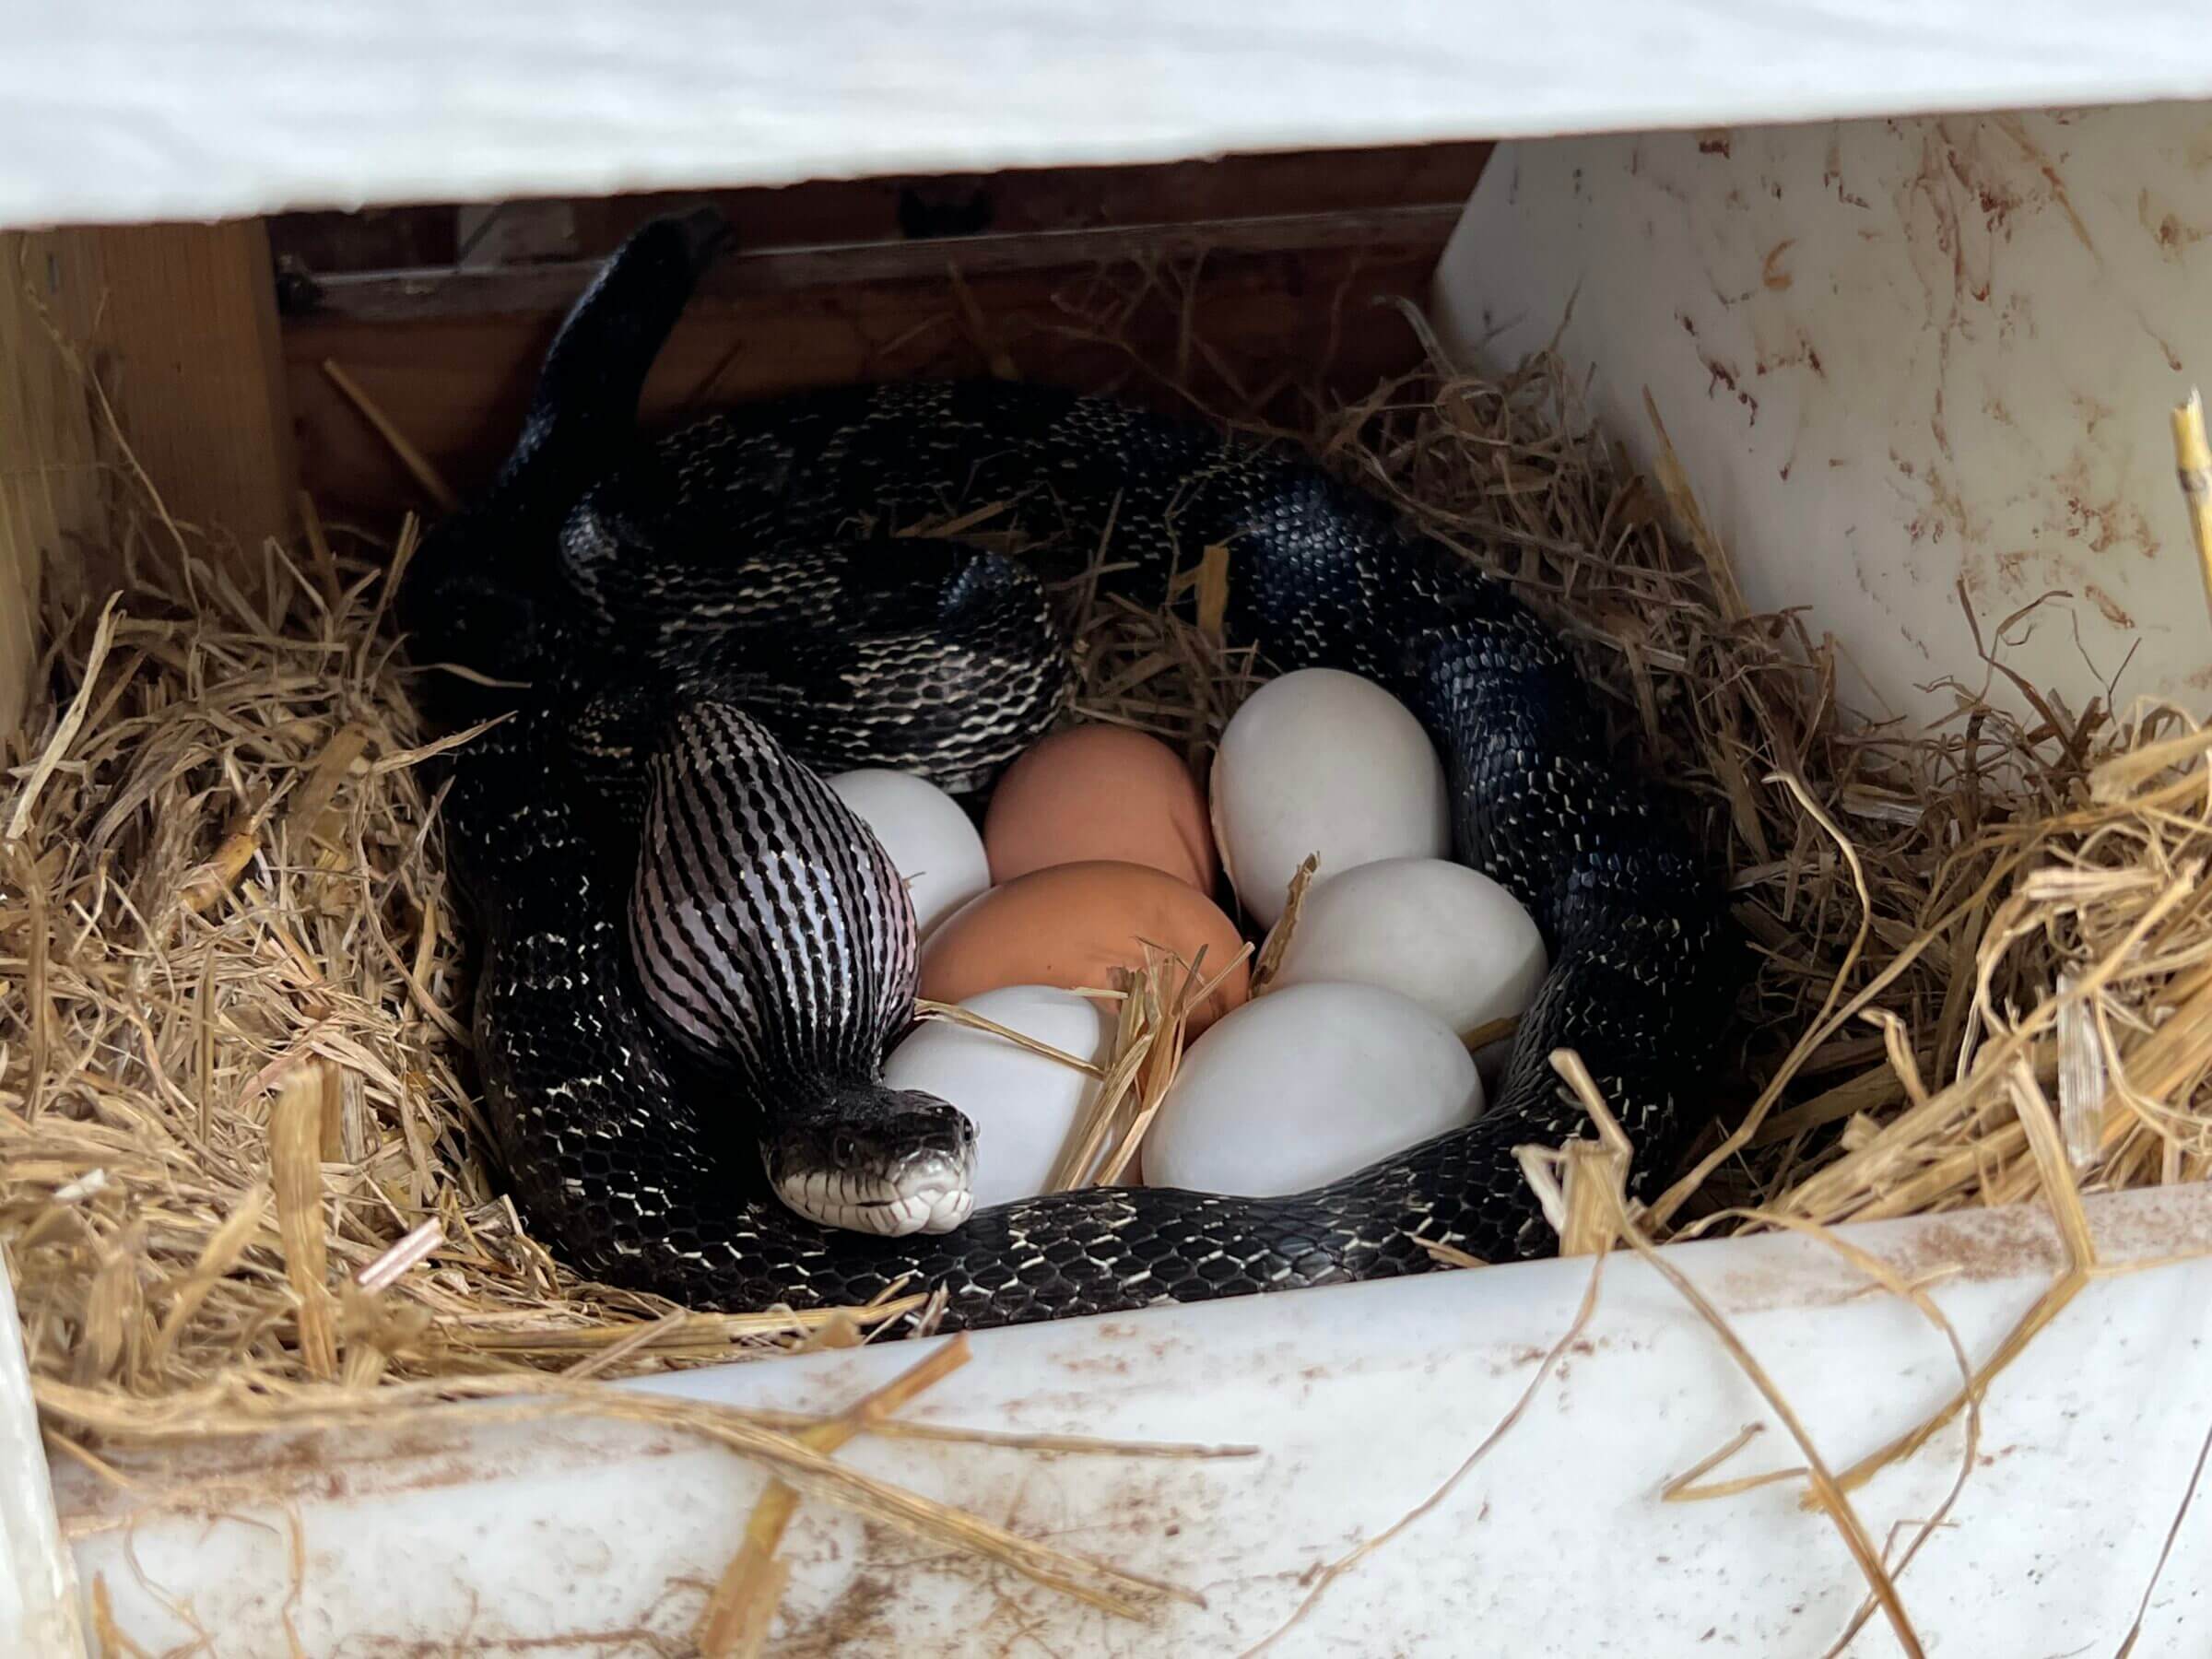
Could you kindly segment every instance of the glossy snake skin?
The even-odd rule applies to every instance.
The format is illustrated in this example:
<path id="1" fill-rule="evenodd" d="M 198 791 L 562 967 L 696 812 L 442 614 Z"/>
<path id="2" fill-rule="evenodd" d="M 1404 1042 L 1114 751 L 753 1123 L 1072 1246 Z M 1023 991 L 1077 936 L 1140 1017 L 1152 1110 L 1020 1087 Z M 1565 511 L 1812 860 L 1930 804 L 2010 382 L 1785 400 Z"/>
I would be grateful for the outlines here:
<path id="1" fill-rule="evenodd" d="M 650 226 L 616 255 L 555 342 L 523 439 L 496 485 L 425 544 L 401 598 L 415 660 L 474 671 L 426 677 L 450 720 L 512 716 L 456 752 L 443 811 L 450 848 L 481 929 L 477 1053 L 498 1147 L 528 1223 L 578 1271 L 711 1310 L 861 1303 L 898 1282 L 947 1292 L 946 1326 L 973 1327 L 1426 1271 L 1432 1240 L 1491 1261 L 1548 1253 L 1554 1241 L 1524 1182 L 1514 1149 L 1589 1133 L 1547 1062 L 1556 1048 L 1579 1050 L 1636 1143 L 1641 1171 L 1663 1170 L 1678 1152 L 1728 1008 L 1735 970 L 1716 886 L 1628 758 L 1616 756 L 1565 649 L 1507 590 L 1306 461 L 1109 402 L 1023 384 L 926 382 L 830 391 L 733 410 L 650 441 L 633 429 L 642 377 L 722 235 L 699 215 Z M 1386 684 L 1421 718 L 1447 765 L 1456 856 L 1506 884 L 1539 923 L 1553 961 L 1489 1111 L 1477 1122 L 1317 1191 L 1267 1202 L 1164 1189 L 1089 1189 L 980 1210 L 950 1230 L 880 1238 L 801 1220 L 770 1185 L 777 1146 L 846 1161 L 922 1154 L 958 1160 L 965 1121 L 882 1094 L 875 1065 L 912 1012 L 912 913 L 871 837 L 817 784 L 796 806 L 794 778 L 862 764 L 910 768 L 973 792 L 1065 710 L 1067 670 L 1030 561 L 892 533 L 922 517 L 1003 500 L 1022 529 L 1078 565 L 1108 536 L 1119 590 L 1157 604 L 1172 569 L 1218 541 L 1231 547 L 1229 629 L 1276 668 L 1335 665 Z M 642 894 L 661 881 L 693 907 L 723 906 L 725 948 L 661 941 Z M 715 810 L 691 812 L 689 866 L 655 840 L 685 769 L 711 781 Z M 774 873 L 796 863 L 807 902 L 787 902 Z M 736 767 L 706 752 L 715 741 L 754 757 Z"/>

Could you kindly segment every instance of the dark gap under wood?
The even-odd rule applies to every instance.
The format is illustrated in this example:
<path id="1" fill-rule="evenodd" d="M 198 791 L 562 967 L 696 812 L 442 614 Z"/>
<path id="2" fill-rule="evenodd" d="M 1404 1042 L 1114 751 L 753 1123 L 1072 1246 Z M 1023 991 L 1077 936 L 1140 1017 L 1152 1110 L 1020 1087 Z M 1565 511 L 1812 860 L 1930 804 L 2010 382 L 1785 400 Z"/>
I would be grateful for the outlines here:
<path id="1" fill-rule="evenodd" d="M 1380 148 L 1237 155 L 1165 164 L 1020 170 L 996 173 L 816 181 L 794 185 L 476 205 L 443 204 L 345 213 L 304 211 L 270 220 L 273 251 L 293 267 L 316 277 L 412 267 L 594 258 L 611 250 L 639 224 L 673 206 L 711 200 L 736 224 L 747 246 L 755 249 L 1097 229 L 1113 226 L 1464 203 L 1478 181 L 1492 148 L 1487 141 Z"/>
<path id="2" fill-rule="evenodd" d="M 1176 407 L 1177 400 L 1135 375 L 1127 345 L 1157 362 L 1184 327 L 1230 359 L 1275 363 L 1287 378 L 1350 394 L 1418 361 L 1419 343 L 1392 299 L 1421 300 L 1462 206 L 1450 204 L 893 243 L 739 253 L 712 275 L 663 354 L 642 400 L 648 424 L 669 422 L 699 409 L 816 386 L 990 371 L 998 359 L 1027 377 Z M 512 440 L 546 345 L 594 266 L 580 261 L 481 271 L 451 268 L 369 274 L 324 279 L 314 309 L 285 319 L 283 347 L 305 487 L 335 512 L 374 516 L 424 504 L 416 485 L 322 371 L 325 359 L 339 363 L 447 478 L 465 490 L 486 480 Z M 1112 312 L 1117 346 L 1095 324 Z"/>

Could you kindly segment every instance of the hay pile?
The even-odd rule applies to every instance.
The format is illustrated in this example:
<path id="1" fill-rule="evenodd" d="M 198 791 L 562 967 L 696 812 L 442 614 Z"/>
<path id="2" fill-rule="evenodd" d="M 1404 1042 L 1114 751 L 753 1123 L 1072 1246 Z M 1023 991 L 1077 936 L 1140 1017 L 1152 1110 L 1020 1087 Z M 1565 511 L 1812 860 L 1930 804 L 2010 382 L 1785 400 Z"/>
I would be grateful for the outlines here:
<path id="1" fill-rule="evenodd" d="M 428 751 L 383 620 L 395 556 L 368 535 L 315 533 L 300 559 L 269 546 L 252 585 L 167 519 L 139 514 L 113 549 L 127 603 L 53 606 L 49 689 L 10 744 L 0 932 L 13 1028 L 0 1054 L 0 1225 L 40 1400 L 58 1445 L 160 1440 L 397 1416 L 496 1393 L 515 1411 L 604 1409 L 590 1381 L 861 1335 L 921 1310 L 918 1296 L 832 1314 L 702 1315 L 575 1280 L 528 1236 L 488 1169 L 465 1071 L 466 959 L 418 763 Z M 2212 931 L 2199 881 L 2212 845 L 2212 737 L 2171 710 L 2069 712 L 2024 685 L 2030 723 L 1956 687 L 1957 713 L 1931 733 L 1861 725 L 1837 706 L 1835 651 L 1794 615 L 1751 615 L 1677 477 L 1653 489 L 1585 429 L 1559 365 L 1541 359 L 1501 382 L 1458 372 L 1435 363 L 1350 407 L 1217 411 L 1295 436 L 1526 595 L 1573 639 L 1617 722 L 1684 791 L 1760 958 L 1736 1065 L 1694 1164 L 1636 1224 L 1653 1230 L 1815 1222 L 2017 1200 L 2044 1190 L 2201 1179 L 2212 1152 L 2201 1091 L 2212 1051 Z M 1147 727 L 1202 756 L 1257 671 L 1206 626 L 1218 608 L 1201 559 L 1195 623 L 1091 603 L 1083 632 L 1084 712 Z M 844 1472 L 827 1453 L 889 1407 L 812 1422 L 633 1400 L 768 1463 L 787 1482 L 1113 1605 L 1162 1591 Z M 1187 967 L 1160 964 L 1132 997 L 1117 1063 L 1123 1085 L 1075 1179 L 1104 1179 L 1125 1162 L 1173 1068 Z M 733 1568 L 721 1616 L 772 1599 L 774 1522 Z"/>
<path id="2" fill-rule="evenodd" d="M 270 549 L 253 598 L 154 523 L 141 521 L 124 549 L 127 601 L 62 630 L 57 681 L 74 700 L 41 712 L 23 753 L 40 758 L 10 802 L 8 959 L 21 966 L 25 1030 L 6 1054 L 5 1219 L 33 1369 L 76 1383 L 155 1394 L 218 1376 L 375 1380 L 575 1361 L 674 1312 L 643 1299 L 576 1288 L 527 1237 L 487 1171 L 463 1065 L 467 982 L 433 818 L 415 770 L 420 731 L 381 624 L 389 559 L 368 546 L 321 559 L 318 580 Z M 709 1355 L 793 1329 L 792 1320 L 699 1317 L 663 1333 L 636 1358 Z M 382 1288 L 335 1312 L 294 1283 L 286 1229 L 318 1214 L 328 1282 L 371 1280 Z M 277 1106 L 311 1061 L 316 1095 L 296 1124 Z M 403 1272 L 382 1258 L 434 1223 L 439 1241 Z"/>

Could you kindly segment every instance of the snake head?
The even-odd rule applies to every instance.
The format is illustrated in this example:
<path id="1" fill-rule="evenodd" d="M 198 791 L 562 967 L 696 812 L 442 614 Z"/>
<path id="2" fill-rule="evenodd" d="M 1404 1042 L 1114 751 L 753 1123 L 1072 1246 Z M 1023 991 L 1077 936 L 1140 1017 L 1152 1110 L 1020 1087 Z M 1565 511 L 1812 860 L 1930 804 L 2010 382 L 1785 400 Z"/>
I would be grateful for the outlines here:
<path id="1" fill-rule="evenodd" d="M 972 1210 L 976 1132 L 967 1116 L 931 1094 L 870 1086 L 841 1090 L 820 1107 L 777 1115 L 762 1131 L 760 1144 L 766 1172 L 780 1200 L 799 1215 L 821 1226 L 892 1237 L 952 1230 L 965 1221 Z"/>

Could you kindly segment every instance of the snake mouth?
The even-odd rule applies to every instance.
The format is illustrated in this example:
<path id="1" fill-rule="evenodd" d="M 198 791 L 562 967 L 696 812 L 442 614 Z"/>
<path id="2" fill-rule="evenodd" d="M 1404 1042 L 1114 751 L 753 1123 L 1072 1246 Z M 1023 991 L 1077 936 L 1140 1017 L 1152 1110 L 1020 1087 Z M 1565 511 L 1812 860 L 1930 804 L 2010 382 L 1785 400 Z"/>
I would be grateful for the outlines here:
<path id="1" fill-rule="evenodd" d="M 888 1237 L 949 1232 L 964 1223 L 974 1208 L 968 1170 L 946 1159 L 930 1156 L 888 1178 L 848 1170 L 817 1169 L 789 1173 L 776 1182 L 777 1195 L 790 1209 L 818 1225 Z"/>
<path id="2" fill-rule="evenodd" d="M 963 1113 L 937 1098 L 917 1091 L 893 1091 L 878 1086 L 842 1091 L 823 1108 L 800 1112 L 774 1124 L 760 1146 L 771 1185 L 782 1204 L 798 1215 L 820 1226 L 886 1237 L 952 1231 L 965 1222 L 974 1208 L 975 1129 Z"/>

